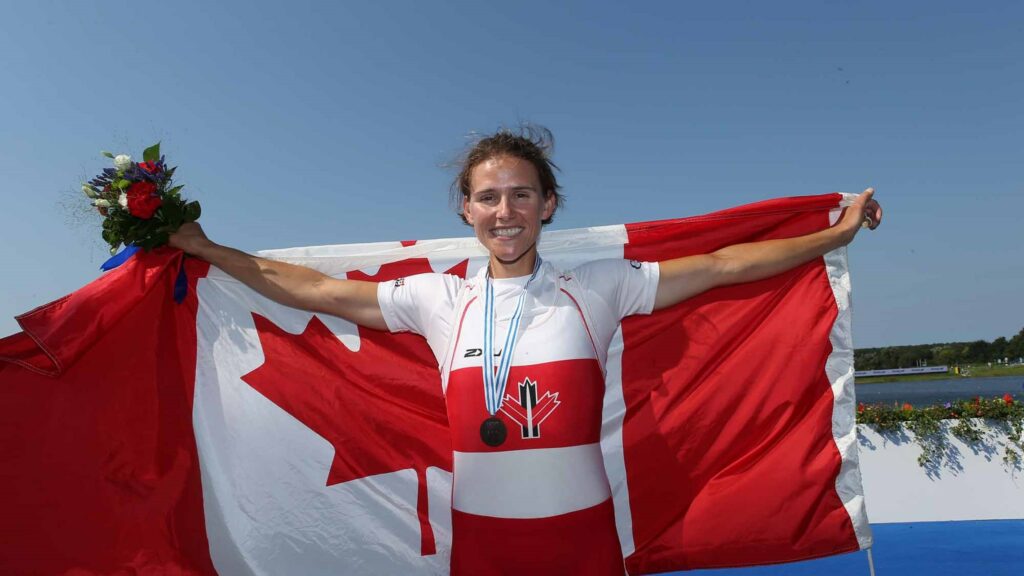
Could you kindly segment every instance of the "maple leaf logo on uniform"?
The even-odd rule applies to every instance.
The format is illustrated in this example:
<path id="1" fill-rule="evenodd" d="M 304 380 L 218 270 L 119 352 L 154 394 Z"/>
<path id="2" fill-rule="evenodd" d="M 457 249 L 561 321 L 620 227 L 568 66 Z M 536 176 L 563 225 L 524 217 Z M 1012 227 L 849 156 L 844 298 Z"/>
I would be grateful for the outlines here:
<path id="1" fill-rule="evenodd" d="M 558 399 L 558 393 L 546 392 L 538 398 L 537 384 L 528 378 L 519 384 L 519 395 L 518 399 L 506 394 L 502 402 L 501 411 L 520 426 L 523 439 L 535 439 L 540 437 L 540 424 L 548 418 L 561 403 Z"/>

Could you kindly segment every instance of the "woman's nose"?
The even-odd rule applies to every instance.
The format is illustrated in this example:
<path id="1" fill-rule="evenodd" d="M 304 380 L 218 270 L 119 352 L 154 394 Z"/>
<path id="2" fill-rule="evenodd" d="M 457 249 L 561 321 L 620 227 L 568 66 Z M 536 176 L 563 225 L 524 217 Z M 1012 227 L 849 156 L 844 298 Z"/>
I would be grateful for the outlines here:
<path id="1" fill-rule="evenodd" d="M 511 217 L 512 213 L 512 202 L 510 196 L 502 195 L 499 200 L 497 208 L 497 214 L 499 218 L 507 218 Z"/>

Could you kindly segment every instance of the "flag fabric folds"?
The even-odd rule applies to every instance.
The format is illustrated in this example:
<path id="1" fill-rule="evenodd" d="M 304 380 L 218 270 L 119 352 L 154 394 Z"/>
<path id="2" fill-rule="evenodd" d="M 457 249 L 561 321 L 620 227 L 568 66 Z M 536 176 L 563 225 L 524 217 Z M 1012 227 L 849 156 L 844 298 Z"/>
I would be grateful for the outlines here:
<path id="1" fill-rule="evenodd" d="M 137 255 L 79 291 L 18 317 L 23 331 L 0 340 L 0 449 L 6 513 L 0 520 L 0 573 L 321 574 L 447 574 L 451 537 L 451 447 L 437 364 L 422 338 L 363 329 L 341 319 L 290 309 L 269 301 L 214 268 L 171 249 L 160 249 Z M 862 495 L 855 442 L 850 291 L 844 248 L 774 278 L 713 290 L 664 311 L 625 319 L 608 353 L 601 443 L 623 555 L 629 574 L 795 561 L 866 548 L 871 542 Z M 595 258 L 658 260 L 712 251 L 725 245 L 809 233 L 832 225 L 849 197 L 829 195 L 771 200 L 692 218 L 545 233 L 539 247 L 545 259 L 566 269 Z M 262 255 L 312 267 L 335 276 L 388 282 L 423 271 L 471 275 L 487 262 L 475 238 L 282 249 Z M 190 290 L 180 305 L 171 297 L 183 257 Z"/>

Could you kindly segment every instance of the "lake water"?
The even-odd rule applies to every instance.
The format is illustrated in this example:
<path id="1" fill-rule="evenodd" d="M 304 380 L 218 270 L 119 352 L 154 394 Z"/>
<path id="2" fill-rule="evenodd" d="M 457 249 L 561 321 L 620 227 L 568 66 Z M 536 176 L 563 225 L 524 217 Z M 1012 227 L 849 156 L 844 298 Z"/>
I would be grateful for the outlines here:
<path id="1" fill-rule="evenodd" d="M 976 396 L 989 398 L 1010 393 L 1018 400 L 1024 400 L 1024 376 L 1008 376 L 1004 377 L 968 378 L 911 382 L 897 382 L 855 385 L 857 401 L 867 404 L 884 403 L 888 404 L 908 402 L 916 406 L 939 404 L 960 399 L 971 399 Z"/>

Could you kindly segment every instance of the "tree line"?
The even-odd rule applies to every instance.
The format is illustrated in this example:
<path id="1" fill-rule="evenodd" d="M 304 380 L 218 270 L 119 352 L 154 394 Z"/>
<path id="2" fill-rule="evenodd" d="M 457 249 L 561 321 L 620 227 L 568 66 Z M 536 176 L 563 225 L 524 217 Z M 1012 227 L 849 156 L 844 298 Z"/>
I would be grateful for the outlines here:
<path id="1" fill-rule="evenodd" d="M 1024 356 L 1024 327 L 1017 334 L 1009 339 L 1002 337 L 997 338 L 991 342 L 980 340 L 969 342 L 944 343 L 859 349 L 855 350 L 855 364 L 858 370 L 866 370 L 914 367 L 924 365 L 944 365 L 975 364 L 1001 361 L 1005 358 L 1012 362 L 1016 362 Z"/>

